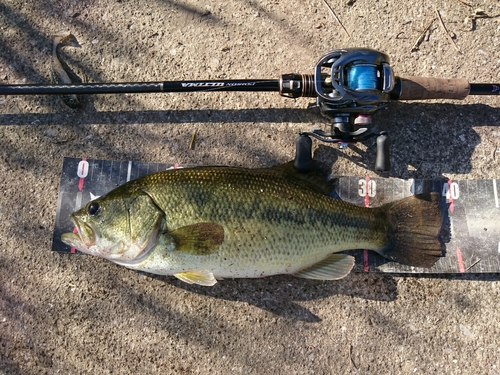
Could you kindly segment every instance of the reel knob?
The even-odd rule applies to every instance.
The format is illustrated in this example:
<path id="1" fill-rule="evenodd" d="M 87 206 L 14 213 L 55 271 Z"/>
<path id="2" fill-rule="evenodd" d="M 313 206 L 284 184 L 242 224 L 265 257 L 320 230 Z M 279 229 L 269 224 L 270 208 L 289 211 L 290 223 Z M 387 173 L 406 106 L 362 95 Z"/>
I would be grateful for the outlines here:
<path id="1" fill-rule="evenodd" d="M 294 161 L 294 168 L 300 172 L 307 172 L 313 169 L 312 147 L 312 141 L 310 137 L 306 135 L 301 134 L 296 140 L 296 153 Z"/>
<path id="2" fill-rule="evenodd" d="M 377 149 L 375 167 L 375 171 L 386 172 L 390 171 L 391 166 L 390 165 L 390 150 L 389 152 L 390 144 L 390 140 L 385 132 L 381 132 L 376 141 Z"/>

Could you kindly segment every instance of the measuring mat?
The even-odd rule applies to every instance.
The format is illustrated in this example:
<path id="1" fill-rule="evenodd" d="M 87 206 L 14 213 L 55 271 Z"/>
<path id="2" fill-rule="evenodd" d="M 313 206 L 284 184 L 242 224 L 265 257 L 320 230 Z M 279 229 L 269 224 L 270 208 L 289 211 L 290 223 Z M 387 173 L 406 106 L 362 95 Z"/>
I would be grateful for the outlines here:
<path id="1" fill-rule="evenodd" d="M 412 195 L 430 192 L 440 192 L 444 220 L 441 236 L 445 244 L 445 255 L 432 268 L 426 269 L 410 267 L 386 260 L 372 251 L 361 250 L 347 252 L 356 258 L 354 270 L 360 272 L 413 273 L 428 273 L 432 274 L 451 273 L 500 273 L 500 207 L 499 196 L 500 180 L 431 180 L 355 177 L 334 177 L 335 187 L 330 196 L 362 206 L 376 206 Z M 144 175 L 171 168 L 177 168 L 177 165 L 167 164 L 71 158 L 64 158 L 63 166 L 58 198 L 52 250 L 57 252 L 78 253 L 60 240 L 61 234 L 75 230 L 69 218 L 71 213 L 79 209 L 89 201 L 103 195 L 128 181 Z"/>

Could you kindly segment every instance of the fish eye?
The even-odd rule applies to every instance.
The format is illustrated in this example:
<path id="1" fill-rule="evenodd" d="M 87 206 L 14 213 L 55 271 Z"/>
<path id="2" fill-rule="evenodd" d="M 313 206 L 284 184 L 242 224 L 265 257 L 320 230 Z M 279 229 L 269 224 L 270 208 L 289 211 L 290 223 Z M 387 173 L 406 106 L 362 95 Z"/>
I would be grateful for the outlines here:
<path id="1" fill-rule="evenodd" d="M 89 204 L 88 208 L 88 212 L 91 216 L 95 216 L 98 212 L 100 208 L 100 207 L 99 203 L 95 202 L 93 202 Z"/>

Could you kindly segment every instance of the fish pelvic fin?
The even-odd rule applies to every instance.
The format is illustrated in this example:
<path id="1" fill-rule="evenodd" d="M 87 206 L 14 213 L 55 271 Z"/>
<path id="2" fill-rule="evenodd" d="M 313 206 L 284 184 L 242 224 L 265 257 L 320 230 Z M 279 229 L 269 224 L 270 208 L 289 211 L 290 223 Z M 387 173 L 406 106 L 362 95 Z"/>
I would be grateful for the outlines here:
<path id="1" fill-rule="evenodd" d="M 429 268 L 433 266 L 443 255 L 443 247 L 439 238 L 442 222 L 442 217 L 440 205 L 440 195 L 437 193 L 428 193 L 410 197 L 381 206 L 379 209 L 385 211 L 389 222 L 389 230 L 388 239 L 385 245 L 382 249 L 376 251 L 385 258 L 407 265 L 416 267 Z"/>
<path id="2" fill-rule="evenodd" d="M 292 275 L 302 278 L 318 280 L 336 280 L 346 277 L 351 271 L 354 264 L 354 257 L 344 254 L 332 254 L 323 260 L 305 269 Z"/>
<path id="3" fill-rule="evenodd" d="M 195 284 L 205 286 L 211 286 L 216 285 L 217 281 L 214 276 L 213 273 L 205 270 L 194 270 L 192 271 L 187 271 L 174 274 L 175 277 L 189 284 Z"/>

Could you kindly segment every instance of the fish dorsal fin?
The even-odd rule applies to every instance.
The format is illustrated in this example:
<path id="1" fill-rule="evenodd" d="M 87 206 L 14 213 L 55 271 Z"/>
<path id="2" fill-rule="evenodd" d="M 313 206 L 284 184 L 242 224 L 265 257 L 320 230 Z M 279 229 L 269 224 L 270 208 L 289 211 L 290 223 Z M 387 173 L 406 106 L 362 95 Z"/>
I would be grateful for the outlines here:
<path id="1" fill-rule="evenodd" d="M 298 171 L 294 166 L 294 162 L 292 161 L 271 168 L 293 179 L 299 180 L 312 189 L 324 195 L 328 195 L 334 190 L 334 181 L 327 179 L 329 175 L 329 168 L 323 163 L 313 159 L 311 170 L 304 172 Z"/>
<path id="2" fill-rule="evenodd" d="M 195 255 L 208 255 L 214 253 L 224 241 L 224 230 L 222 226 L 216 223 L 210 222 L 202 222 L 181 227 L 169 233 L 175 244 L 175 251 L 187 253 Z"/>
<path id="3" fill-rule="evenodd" d="M 293 275 L 295 276 L 308 279 L 323 280 L 338 280 L 348 275 L 352 269 L 354 264 L 354 257 L 343 254 L 332 254 L 320 262 L 319 262 Z"/>
<path id="4" fill-rule="evenodd" d="M 194 270 L 192 271 L 187 271 L 174 274 L 175 277 L 189 284 L 195 284 L 205 286 L 211 286 L 216 285 L 217 281 L 214 276 L 213 273 L 205 270 Z"/>

